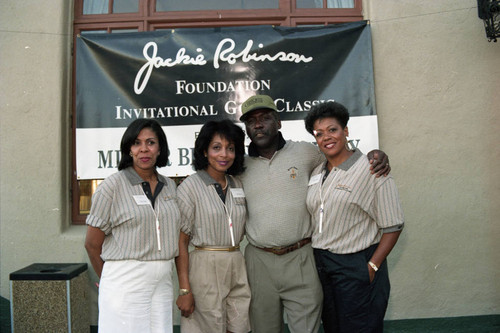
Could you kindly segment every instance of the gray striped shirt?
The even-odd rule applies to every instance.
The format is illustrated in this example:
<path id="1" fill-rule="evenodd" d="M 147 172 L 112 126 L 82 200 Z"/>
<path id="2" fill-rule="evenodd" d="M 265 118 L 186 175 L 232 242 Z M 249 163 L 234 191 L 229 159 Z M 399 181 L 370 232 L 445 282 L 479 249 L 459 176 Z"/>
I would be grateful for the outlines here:
<path id="1" fill-rule="evenodd" d="M 102 260 L 166 260 L 174 258 L 178 253 L 179 222 L 180 213 L 176 203 L 176 186 L 174 180 L 158 175 L 159 180 L 165 184 L 156 199 L 154 211 L 150 204 L 139 204 L 133 196 L 145 196 L 142 185 L 143 181 L 133 168 L 129 167 L 114 174 L 105 179 L 98 187 L 92 197 L 92 206 L 86 221 L 87 225 L 101 229 L 106 234 L 102 249 Z M 160 226 L 160 234 L 161 250 L 158 251 L 156 225 L 156 215 Z"/>
<path id="2" fill-rule="evenodd" d="M 357 149 L 352 156 L 338 167 L 333 168 L 322 185 L 322 179 L 325 172 L 325 163 L 318 166 L 311 175 L 311 180 L 307 196 L 307 206 L 312 218 L 313 229 L 312 244 L 314 248 L 325 249 L 337 254 L 343 254 L 359 252 L 380 241 L 382 233 L 402 230 L 404 223 L 404 219 L 397 188 L 391 175 L 377 178 L 369 172 L 369 160 Z M 322 233 L 319 232 L 321 197 L 323 197 L 324 208 L 322 227 Z"/>
<path id="3" fill-rule="evenodd" d="M 239 244 L 244 235 L 246 216 L 246 202 L 245 197 L 241 195 L 243 192 L 241 182 L 233 177 L 229 176 L 232 180 L 232 184 L 228 185 L 225 204 L 222 201 L 215 188 L 217 183 L 204 169 L 186 178 L 178 187 L 178 205 L 182 215 L 181 231 L 191 236 L 191 244 L 195 246 L 232 246 L 228 217 L 230 215 L 232 220 L 235 245 Z"/>

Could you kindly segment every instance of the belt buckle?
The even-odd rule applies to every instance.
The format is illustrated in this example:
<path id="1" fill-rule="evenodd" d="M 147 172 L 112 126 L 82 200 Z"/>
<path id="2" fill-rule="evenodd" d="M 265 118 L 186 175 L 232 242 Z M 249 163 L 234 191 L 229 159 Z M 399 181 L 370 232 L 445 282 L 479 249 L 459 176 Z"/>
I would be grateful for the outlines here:
<path id="1" fill-rule="evenodd" d="M 272 247 L 272 253 L 274 253 L 276 255 L 282 255 L 286 253 L 287 253 L 287 247 L 289 246 L 283 246 L 279 247 Z"/>

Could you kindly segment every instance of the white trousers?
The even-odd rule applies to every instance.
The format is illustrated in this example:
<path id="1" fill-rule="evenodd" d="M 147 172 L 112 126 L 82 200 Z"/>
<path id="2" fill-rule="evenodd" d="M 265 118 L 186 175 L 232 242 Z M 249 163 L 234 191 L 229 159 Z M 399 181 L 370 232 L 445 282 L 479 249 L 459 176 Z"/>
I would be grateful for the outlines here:
<path id="1" fill-rule="evenodd" d="M 99 285 L 99 316 L 98 329 L 99 333 L 109 333 L 113 332 L 126 333 L 173 333 L 173 327 L 172 316 L 173 296 L 172 276 L 173 264 L 173 260 L 147 261 L 123 260 L 105 262 Z"/>

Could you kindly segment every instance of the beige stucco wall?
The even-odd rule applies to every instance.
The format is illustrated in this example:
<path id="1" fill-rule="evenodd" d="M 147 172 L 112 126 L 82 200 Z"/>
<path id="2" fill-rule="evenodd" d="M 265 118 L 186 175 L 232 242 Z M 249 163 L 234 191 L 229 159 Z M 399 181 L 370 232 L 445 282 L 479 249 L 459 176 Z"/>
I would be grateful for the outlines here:
<path id="1" fill-rule="evenodd" d="M 371 20 L 377 105 L 381 148 L 389 154 L 405 211 L 407 226 L 389 260 L 393 287 L 387 319 L 460 316 L 500 313 L 499 253 L 500 249 L 500 209 L 498 203 L 500 195 L 500 151 L 497 146 L 500 136 L 500 43 L 487 43 L 482 21 L 477 17 L 476 0 L 377 0 L 364 0 L 365 17 Z M 2 297 L 9 298 L 9 273 L 35 262 L 86 262 L 87 258 L 83 246 L 85 226 L 70 226 L 70 203 L 69 194 L 71 166 L 70 141 L 71 85 L 71 0 L 46 0 L 33 2 L 0 1 L 0 179 L 1 183 L 0 202 L 0 289 Z"/>
<path id="2" fill-rule="evenodd" d="M 9 273 L 36 262 L 83 262 L 87 260 L 82 247 L 84 228 L 70 226 L 70 201 L 69 196 L 71 164 L 70 146 L 71 142 L 71 102 L 70 98 L 72 26 L 72 2 L 64 0 L 44 1 L 0 1 L 0 134 L 0 178 L 1 182 L 0 205 L 0 227 L 1 247 L 0 276 L 1 296 L 9 299 Z"/>
<path id="3" fill-rule="evenodd" d="M 443 0 L 437 1 L 384 0 L 380 1 L 365 1 L 366 18 L 371 20 L 377 107 L 381 148 L 389 154 L 403 204 L 407 225 L 395 250 L 390 256 L 391 277 L 393 287 L 387 319 L 427 317 L 458 316 L 500 313 L 500 283 L 499 277 L 500 225 L 500 151 L 498 144 L 500 137 L 500 43 L 488 43 L 482 22 L 477 15 L 477 4 L 475 0 Z"/>

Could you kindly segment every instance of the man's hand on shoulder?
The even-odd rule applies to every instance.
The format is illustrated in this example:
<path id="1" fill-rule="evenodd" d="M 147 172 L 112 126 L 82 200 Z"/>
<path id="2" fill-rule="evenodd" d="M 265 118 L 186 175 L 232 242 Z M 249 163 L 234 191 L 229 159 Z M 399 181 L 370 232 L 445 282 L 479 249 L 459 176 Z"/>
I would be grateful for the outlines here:
<path id="1" fill-rule="evenodd" d="M 390 172 L 391 169 L 389 163 L 389 159 L 387 155 L 383 151 L 379 150 L 371 150 L 367 155 L 370 165 L 371 163 L 370 169 L 371 173 L 376 175 L 377 178 L 381 176 L 387 176 Z"/>

